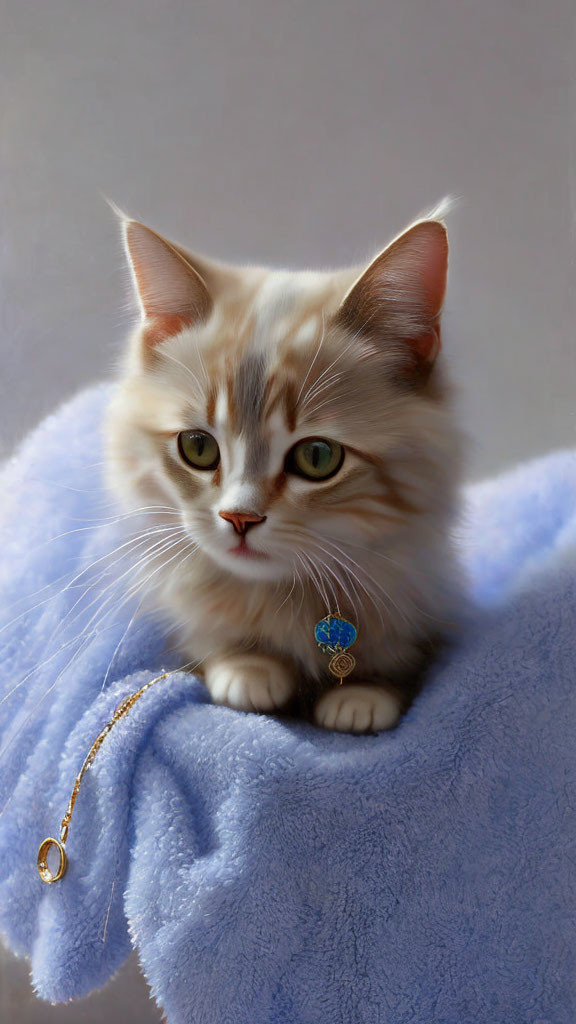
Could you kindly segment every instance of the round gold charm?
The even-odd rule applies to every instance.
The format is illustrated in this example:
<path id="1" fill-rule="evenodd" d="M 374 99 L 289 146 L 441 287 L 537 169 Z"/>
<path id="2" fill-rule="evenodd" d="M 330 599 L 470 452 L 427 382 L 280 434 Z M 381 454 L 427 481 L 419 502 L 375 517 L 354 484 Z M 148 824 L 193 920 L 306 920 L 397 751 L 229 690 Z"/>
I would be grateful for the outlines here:
<path id="1" fill-rule="evenodd" d="M 355 658 L 350 654 L 344 651 L 342 651 L 335 654 L 331 659 L 328 667 L 330 672 L 339 679 L 342 679 L 350 674 L 354 670 L 356 663 Z"/>
<path id="2" fill-rule="evenodd" d="M 44 840 L 39 848 L 37 860 L 38 869 L 40 876 L 44 882 L 51 884 L 61 879 L 66 871 L 68 863 L 67 856 L 63 844 L 57 840 L 51 837 Z M 58 862 L 56 870 L 52 872 L 47 863 L 48 854 L 53 847 L 58 852 Z"/>

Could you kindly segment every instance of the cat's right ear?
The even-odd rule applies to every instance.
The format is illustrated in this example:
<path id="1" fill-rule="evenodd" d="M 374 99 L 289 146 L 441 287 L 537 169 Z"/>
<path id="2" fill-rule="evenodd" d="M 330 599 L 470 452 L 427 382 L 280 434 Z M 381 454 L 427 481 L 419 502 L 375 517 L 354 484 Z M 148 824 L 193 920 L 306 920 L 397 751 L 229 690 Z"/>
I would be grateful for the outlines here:
<path id="1" fill-rule="evenodd" d="M 123 219 L 123 233 L 126 250 L 143 318 L 143 338 L 146 346 L 153 347 L 170 337 L 207 319 L 212 309 L 213 301 L 205 281 L 178 250 L 164 238 L 140 222 Z"/>

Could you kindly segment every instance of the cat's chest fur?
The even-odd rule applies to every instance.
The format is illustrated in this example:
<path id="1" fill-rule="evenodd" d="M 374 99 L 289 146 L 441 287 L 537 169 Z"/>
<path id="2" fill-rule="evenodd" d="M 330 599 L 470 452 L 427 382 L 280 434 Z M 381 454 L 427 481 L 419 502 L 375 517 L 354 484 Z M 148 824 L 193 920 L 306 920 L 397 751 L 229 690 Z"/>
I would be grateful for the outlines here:
<path id="1" fill-rule="evenodd" d="M 359 670 L 366 678 L 385 671 L 396 672 L 409 663 L 414 654 L 414 641 L 429 631 L 427 622 L 406 621 L 405 616 L 383 615 L 381 604 L 364 603 L 360 615 L 345 602 L 345 594 L 334 594 L 335 601 L 343 600 L 329 610 L 323 598 L 309 582 L 287 581 L 277 585 L 239 579 L 227 574 L 216 573 L 208 560 L 199 555 L 193 571 L 180 576 L 173 572 L 160 588 L 160 599 L 173 621 L 179 624 L 179 645 L 192 663 L 203 662 L 221 652 L 261 650 L 296 663 L 304 676 L 311 679 L 326 677 L 328 659 L 317 646 L 313 626 L 330 611 L 340 613 L 354 622 L 359 632 L 353 652 Z"/>
<path id="2" fill-rule="evenodd" d="M 324 614 L 319 601 L 305 589 L 289 584 L 280 586 L 242 580 L 214 573 L 213 566 L 196 565 L 193 577 L 168 580 L 162 590 L 162 601 L 180 626 L 179 635 L 182 648 L 194 660 L 205 660 L 222 650 L 239 651 L 258 649 L 281 655 L 306 666 L 306 673 L 313 676 L 321 674 L 324 667 L 322 656 L 314 641 L 313 626 Z"/>

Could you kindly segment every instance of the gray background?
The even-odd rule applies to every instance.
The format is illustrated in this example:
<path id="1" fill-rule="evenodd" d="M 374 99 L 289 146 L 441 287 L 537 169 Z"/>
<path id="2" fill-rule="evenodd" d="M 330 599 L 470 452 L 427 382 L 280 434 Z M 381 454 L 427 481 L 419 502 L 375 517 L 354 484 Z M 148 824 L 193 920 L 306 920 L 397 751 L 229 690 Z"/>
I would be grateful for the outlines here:
<path id="1" fill-rule="evenodd" d="M 576 360 L 574 353 L 574 41 L 572 0 L 358 0 L 243 0 L 178 3 L 174 0 L 50 0 L 4 0 L 1 7 L 1 216 L 0 450 L 5 451 L 55 403 L 89 380 L 110 373 L 129 321 L 127 284 L 114 220 L 99 190 L 165 234 L 215 256 L 294 265 L 337 265 L 369 255 L 428 205 L 450 192 L 462 200 L 450 219 L 453 255 L 444 340 L 460 389 L 462 418 L 471 440 L 470 475 L 475 477 L 527 456 L 574 443 Z M 143 1020 L 143 986 L 126 1001 L 136 970 L 81 1006 L 41 1011 L 20 989 L 25 970 L 5 967 L 1 975 L 0 1020 L 49 1021 Z"/>
<path id="2" fill-rule="evenodd" d="M 115 221 L 98 190 L 167 235 L 216 256 L 299 265 L 341 265 L 371 253 L 424 208 L 450 192 L 462 200 L 450 220 L 453 259 L 446 318 L 446 346 L 460 386 L 464 421 L 471 438 L 471 475 L 574 441 L 574 206 L 573 113 L 575 102 L 572 0 L 437 0 L 291 0 L 213 0 L 203 3 L 143 0 L 52 0 L 48 3 L 5 0 L 2 19 L 1 234 L 2 383 L 0 433 L 5 449 L 59 400 L 87 381 L 110 371 L 127 325 L 127 286 Z"/>

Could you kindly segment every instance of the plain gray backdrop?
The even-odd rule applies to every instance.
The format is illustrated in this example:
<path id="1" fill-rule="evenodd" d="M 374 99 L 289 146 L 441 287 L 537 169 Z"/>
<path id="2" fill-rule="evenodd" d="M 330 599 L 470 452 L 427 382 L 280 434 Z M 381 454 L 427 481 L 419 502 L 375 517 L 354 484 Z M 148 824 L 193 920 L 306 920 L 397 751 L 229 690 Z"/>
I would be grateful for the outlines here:
<path id="1" fill-rule="evenodd" d="M 49 3 L 4 0 L 2 22 L 1 230 L 2 378 L 0 434 L 5 449 L 59 401 L 84 383 L 110 372 L 127 326 L 127 287 L 116 224 L 100 192 L 170 237 L 218 257 L 300 266 L 340 265 L 372 254 L 419 212 L 450 192 L 461 200 L 450 220 L 452 266 L 446 310 L 445 347 L 459 383 L 464 424 L 471 438 L 470 474 L 476 475 L 574 440 L 574 146 L 573 5 L 571 0 L 437 0 L 290 0 L 213 0 L 203 3 L 143 0 L 53 0 Z"/>
<path id="2" fill-rule="evenodd" d="M 212 0 L 202 3 L 153 0 L 2 0 L 1 10 L 1 335 L 0 451 L 4 452 L 56 404 L 88 381 L 110 374 L 130 320 L 127 285 L 116 225 L 101 192 L 172 239 L 220 258 L 299 266 L 341 265 L 371 255 L 416 215 L 449 192 L 461 200 L 449 220 L 452 258 L 445 324 L 445 348 L 459 386 L 461 415 L 470 440 L 469 475 L 475 477 L 552 448 L 574 444 L 576 379 L 574 275 L 574 10 L 572 0 L 319 0 Z M 26 971 L 0 973 L 0 1020 L 37 1021 L 145 1020 L 143 988 L 124 998 L 135 971 L 79 1007 L 42 1011 L 19 987 Z"/>

